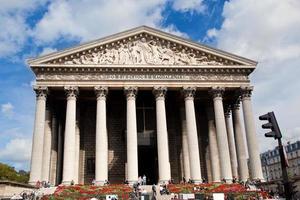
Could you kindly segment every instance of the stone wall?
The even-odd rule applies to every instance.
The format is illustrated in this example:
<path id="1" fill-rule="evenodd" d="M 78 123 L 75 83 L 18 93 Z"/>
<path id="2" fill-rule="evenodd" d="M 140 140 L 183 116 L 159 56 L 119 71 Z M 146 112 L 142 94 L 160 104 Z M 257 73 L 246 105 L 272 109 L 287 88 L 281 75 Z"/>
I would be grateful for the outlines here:
<path id="1" fill-rule="evenodd" d="M 22 193 L 24 191 L 30 192 L 34 190 L 35 188 L 33 186 L 26 184 L 19 183 L 10 181 L 0 181 L 0 199 L 3 198 L 10 197 L 16 194 L 16 195 Z"/>

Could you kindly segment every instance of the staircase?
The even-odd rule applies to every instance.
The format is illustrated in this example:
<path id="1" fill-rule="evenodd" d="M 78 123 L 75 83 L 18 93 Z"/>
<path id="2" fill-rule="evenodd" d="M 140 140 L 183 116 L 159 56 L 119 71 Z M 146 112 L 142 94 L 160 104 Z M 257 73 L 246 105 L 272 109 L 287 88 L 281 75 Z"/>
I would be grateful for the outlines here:
<path id="1" fill-rule="evenodd" d="M 170 200 L 175 196 L 173 195 L 160 195 L 160 191 L 159 193 L 160 190 L 159 185 L 156 185 L 156 199 L 159 200 Z M 153 196 L 152 189 L 152 185 L 142 185 L 141 188 L 142 190 L 146 190 L 148 195 L 149 193 L 150 195 L 150 200 L 152 199 L 152 194 Z"/>
<path id="2" fill-rule="evenodd" d="M 46 188 L 41 188 L 37 191 L 38 195 L 38 196 L 49 195 L 54 193 L 57 187 L 50 187 Z"/>

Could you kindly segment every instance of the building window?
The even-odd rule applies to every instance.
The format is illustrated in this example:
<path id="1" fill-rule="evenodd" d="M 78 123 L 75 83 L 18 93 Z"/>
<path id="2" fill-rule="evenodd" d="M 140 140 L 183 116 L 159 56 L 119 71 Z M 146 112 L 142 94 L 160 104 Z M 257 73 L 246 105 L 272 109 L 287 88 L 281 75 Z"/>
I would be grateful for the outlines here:
<path id="1" fill-rule="evenodd" d="M 87 158 L 87 174 L 94 174 L 95 172 L 95 158 Z"/>

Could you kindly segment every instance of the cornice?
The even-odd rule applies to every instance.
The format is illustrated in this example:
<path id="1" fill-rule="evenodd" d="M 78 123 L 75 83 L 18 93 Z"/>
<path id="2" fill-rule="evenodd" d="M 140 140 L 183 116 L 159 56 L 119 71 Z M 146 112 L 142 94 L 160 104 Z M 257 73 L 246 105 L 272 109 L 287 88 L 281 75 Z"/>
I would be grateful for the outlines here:
<path id="1" fill-rule="evenodd" d="M 97 73 L 114 72 L 118 73 L 127 72 L 134 74 L 135 73 L 159 72 L 166 73 L 164 72 L 179 73 L 226 73 L 231 74 L 229 73 L 237 74 L 235 73 L 248 75 L 256 68 L 253 66 L 218 66 L 177 66 L 155 65 L 150 65 L 152 66 L 144 65 L 85 65 L 71 65 L 61 64 L 57 65 L 51 64 L 45 64 L 43 65 L 33 65 L 32 69 L 35 74 L 52 73 L 67 73 Z"/>
<path id="2" fill-rule="evenodd" d="M 101 45 L 105 45 L 110 43 L 112 44 L 124 40 L 124 38 L 139 37 L 141 34 L 146 35 L 148 34 L 154 37 L 170 42 L 176 43 L 180 46 L 181 45 L 187 48 L 197 49 L 205 54 L 208 54 L 219 58 L 215 58 L 217 59 L 229 60 L 229 64 L 231 62 L 238 63 L 242 65 L 247 65 L 256 66 L 257 62 L 246 58 L 235 55 L 230 53 L 201 44 L 195 42 L 187 39 L 183 38 L 167 33 L 149 27 L 143 26 L 119 33 L 86 43 L 70 48 L 43 56 L 33 59 L 29 59 L 28 63 L 31 67 L 35 64 L 45 63 L 51 60 L 60 59 L 64 59 L 69 56 L 76 53 L 84 51 L 93 51 L 97 48 L 101 47 Z"/>

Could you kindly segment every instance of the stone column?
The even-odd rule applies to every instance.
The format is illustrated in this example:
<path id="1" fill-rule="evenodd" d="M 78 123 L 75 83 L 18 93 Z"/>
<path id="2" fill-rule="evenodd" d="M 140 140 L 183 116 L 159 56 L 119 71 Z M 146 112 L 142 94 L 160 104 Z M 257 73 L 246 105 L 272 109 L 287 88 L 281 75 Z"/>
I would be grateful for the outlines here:
<path id="1" fill-rule="evenodd" d="M 221 178 L 227 180 L 225 181 L 231 182 L 232 180 L 232 174 L 231 169 L 230 156 L 227 137 L 225 120 L 224 113 L 222 97 L 224 90 L 224 88 L 216 87 L 211 89 L 211 93 L 213 96 L 215 119 L 217 135 L 217 139 L 219 154 L 221 170 Z"/>
<path id="2" fill-rule="evenodd" d="M 190 168 L 191 178 L 195 183 L 199 183 L 203 181 L 202 180 L 200 164 L 199 147 L 198 142 L 197 129 L 195 112 L 194 105 L 194 97 L 196 89 L 195 87 L 184 87 L 183 90 L 185 102 L 186 119 L 187 125 L 188 148 L 189 150 L 189 158 Z"/>
<path id="3" fill-rule="evenodd" d="M 47 182 L 49 181 L 50 171 L 50 167 L 51 149 L 51 140 L 52 136 L 51 131 L 51 112 L 48 104 L 46 108 L 45 122 L 44 135 L 43 154 L 42 173 L 42 181 L 46 181 Z"/>
<path id="4" fill-rule="evenodd" d="M 166 115 L 165 106 L 165 96 L 167 91 L 167 87 L 154 87 L 153 92 L 155 96 L 156 100 L 156 115 L 157 137 L 158 157 L 159 177 L 159 181 L 160 183 L 169 181 L 171 178 L 171 174 L 169 158 L 168 134 L 167 129 Z"/>
<path id="5" fill-rule="evenodd" d="M 75 168 L 74 175 L 74 183 L 77 184 L 79 183 L 79 166 L 80 148 L 80 110 L 78 107 L 76 110 L 76 120 L 75 137 L 75 157 L 74 170 Z M 79 101 L 78 104 L 79 106 Z"/>
<path id="6" fill-rule="evenodd" d="M 233 105 L 232 110 L 232 116 L 234 132 L 236 148 L 237 157 L 238 165 L 238 169 L 239 179 L 242 181 L 246 181 L 249 177 L 248 167 L 246 151 L 245 138 L 244 134 L 242 130 L 242 126 L 240 118 L 239 103 L 239 101 Z"/>
<path id="7" fill-rule="evenodd" d="M 106 111 L 106 97 L 108 92 L 108 88 L 106 87 L 98 86 L 96 87 L 95 88 L 95 92 L 97 99 L 97 103 L 96 124 L 96 156 L 95 163 L 96 167 L 95 176 L 96 184 L 99 185 L 103 185 L 108 178 L 108 139 L 107 132 Z"/>
<path id="8" fill-rule="evenodd" d="M 41 181 L 42 175 L 42 165 L 43 149 L 44 135 L 45 121 L 46 103 L 46 99 L 48 90 L 47 87 L 41 87 L 35 86 L 34 89 L 36 93 L 36 106 L 35 119 L 33 135 L 32 149 L 31 160 L 30 175 L 29 184 L 35 185 L 36 181 Z"/>
<path id="9" fill-rule="evenodd" d="M 246 134 L 247 139 L 248 149 L 251 177 L 253 179 L 257 179 L 264 180 L 262 171 L 261 164 L 259 149 L 255 126 L 254 118 L 252 110 L 251 97 L 253 87 L 242 87 L 240 91 L 241 91 L 241 97 L 243 109 L 244 119 Z"/>
<path id="10" fill-rule="evenodd" d="M 66 185 L 70 185 L 71 182 L 74 181 L 75 169 L 74 167 L 75 163 L 76 150 L 75 146 L 76 131 L 76 100 L 78 93 L 78 87 L 74 87 L 70 86 L 71 87 L 65 87 L 65 89 L 67 97 L 66 118 L 65 127 L 64 148 L 63 165 L 63 178 L 62 183 Z"/>
<path id="11" fill-rule="evenodd" d="M 63 127 L 61 119 L 59 119 L 58 122 L 58 139 L 57 156 L 57 172 L 56 183 L 59 184 L 61 183 L 62 179 L 62 175 L 63 159 L 63 139 L 64 141 Z"/>
<path id="12" fill-rule="evenodd" d="M 125 92 L 127 100 L 127 167 L 128 181 L 131 185 L 132 184 L 138 181 L 138 153 L 137 132 L 136 111 L 136 103 L 137 87 L 125 87 Z"/>
<path id="13" fill-rule="evenodd" d="M 210 155 L 212 174 L 212 181 L 215 182 L 219 182 L 221 181 L 220 174 L 220 164 L 218 147 L 217 140 L 215 123 L 214 116 L 214 112 L 212 107 L 208 107 L 207 109 L 208 125 L 209 145 Z"/>
<path id="14" fill-rule="evenodd" d="M 230 108 L 229 106 L 226 110 L 225 114 L 225 118 L 227 134 L 229 147 L 230 156 L 231 164 L 232 176 L 236 178 L 238 177 L 238 171 L 237 160 L 236 149 L 235 145 L 234 136 L 232 128 L 232 122 L 231 117 Z"/>
<path id="15" fill-rule="evenodd" d="M 58 159 L 57 161 L 58 155 L 58 151 L 57 153 L 58 147 L 58 140 L 57 123 L 57 118 L 53 109 L 52 115 L 51 132 L 52 136 L 51 141 L 52 139 L 51 146 L 51 156 L 50 163 L 51 161 L 50 168 L 50 183 L 53 185 L 57 185 L 56 179 L 57 175 L 57 165 Z"/>
<path id="16" fill-rule="evenodd" d="M 184 173 L 183 174 L 185 178 L 187 181 L 191 178 L 190 175 L 190 171 L 189 154 L 188 146 L 187 131 L 187 127 L 185 113 L 185 108 L 183 107 L 182 106 L 180 110 L 181 114 L 182 130 L 182 153 L 183 169 Z"/>

